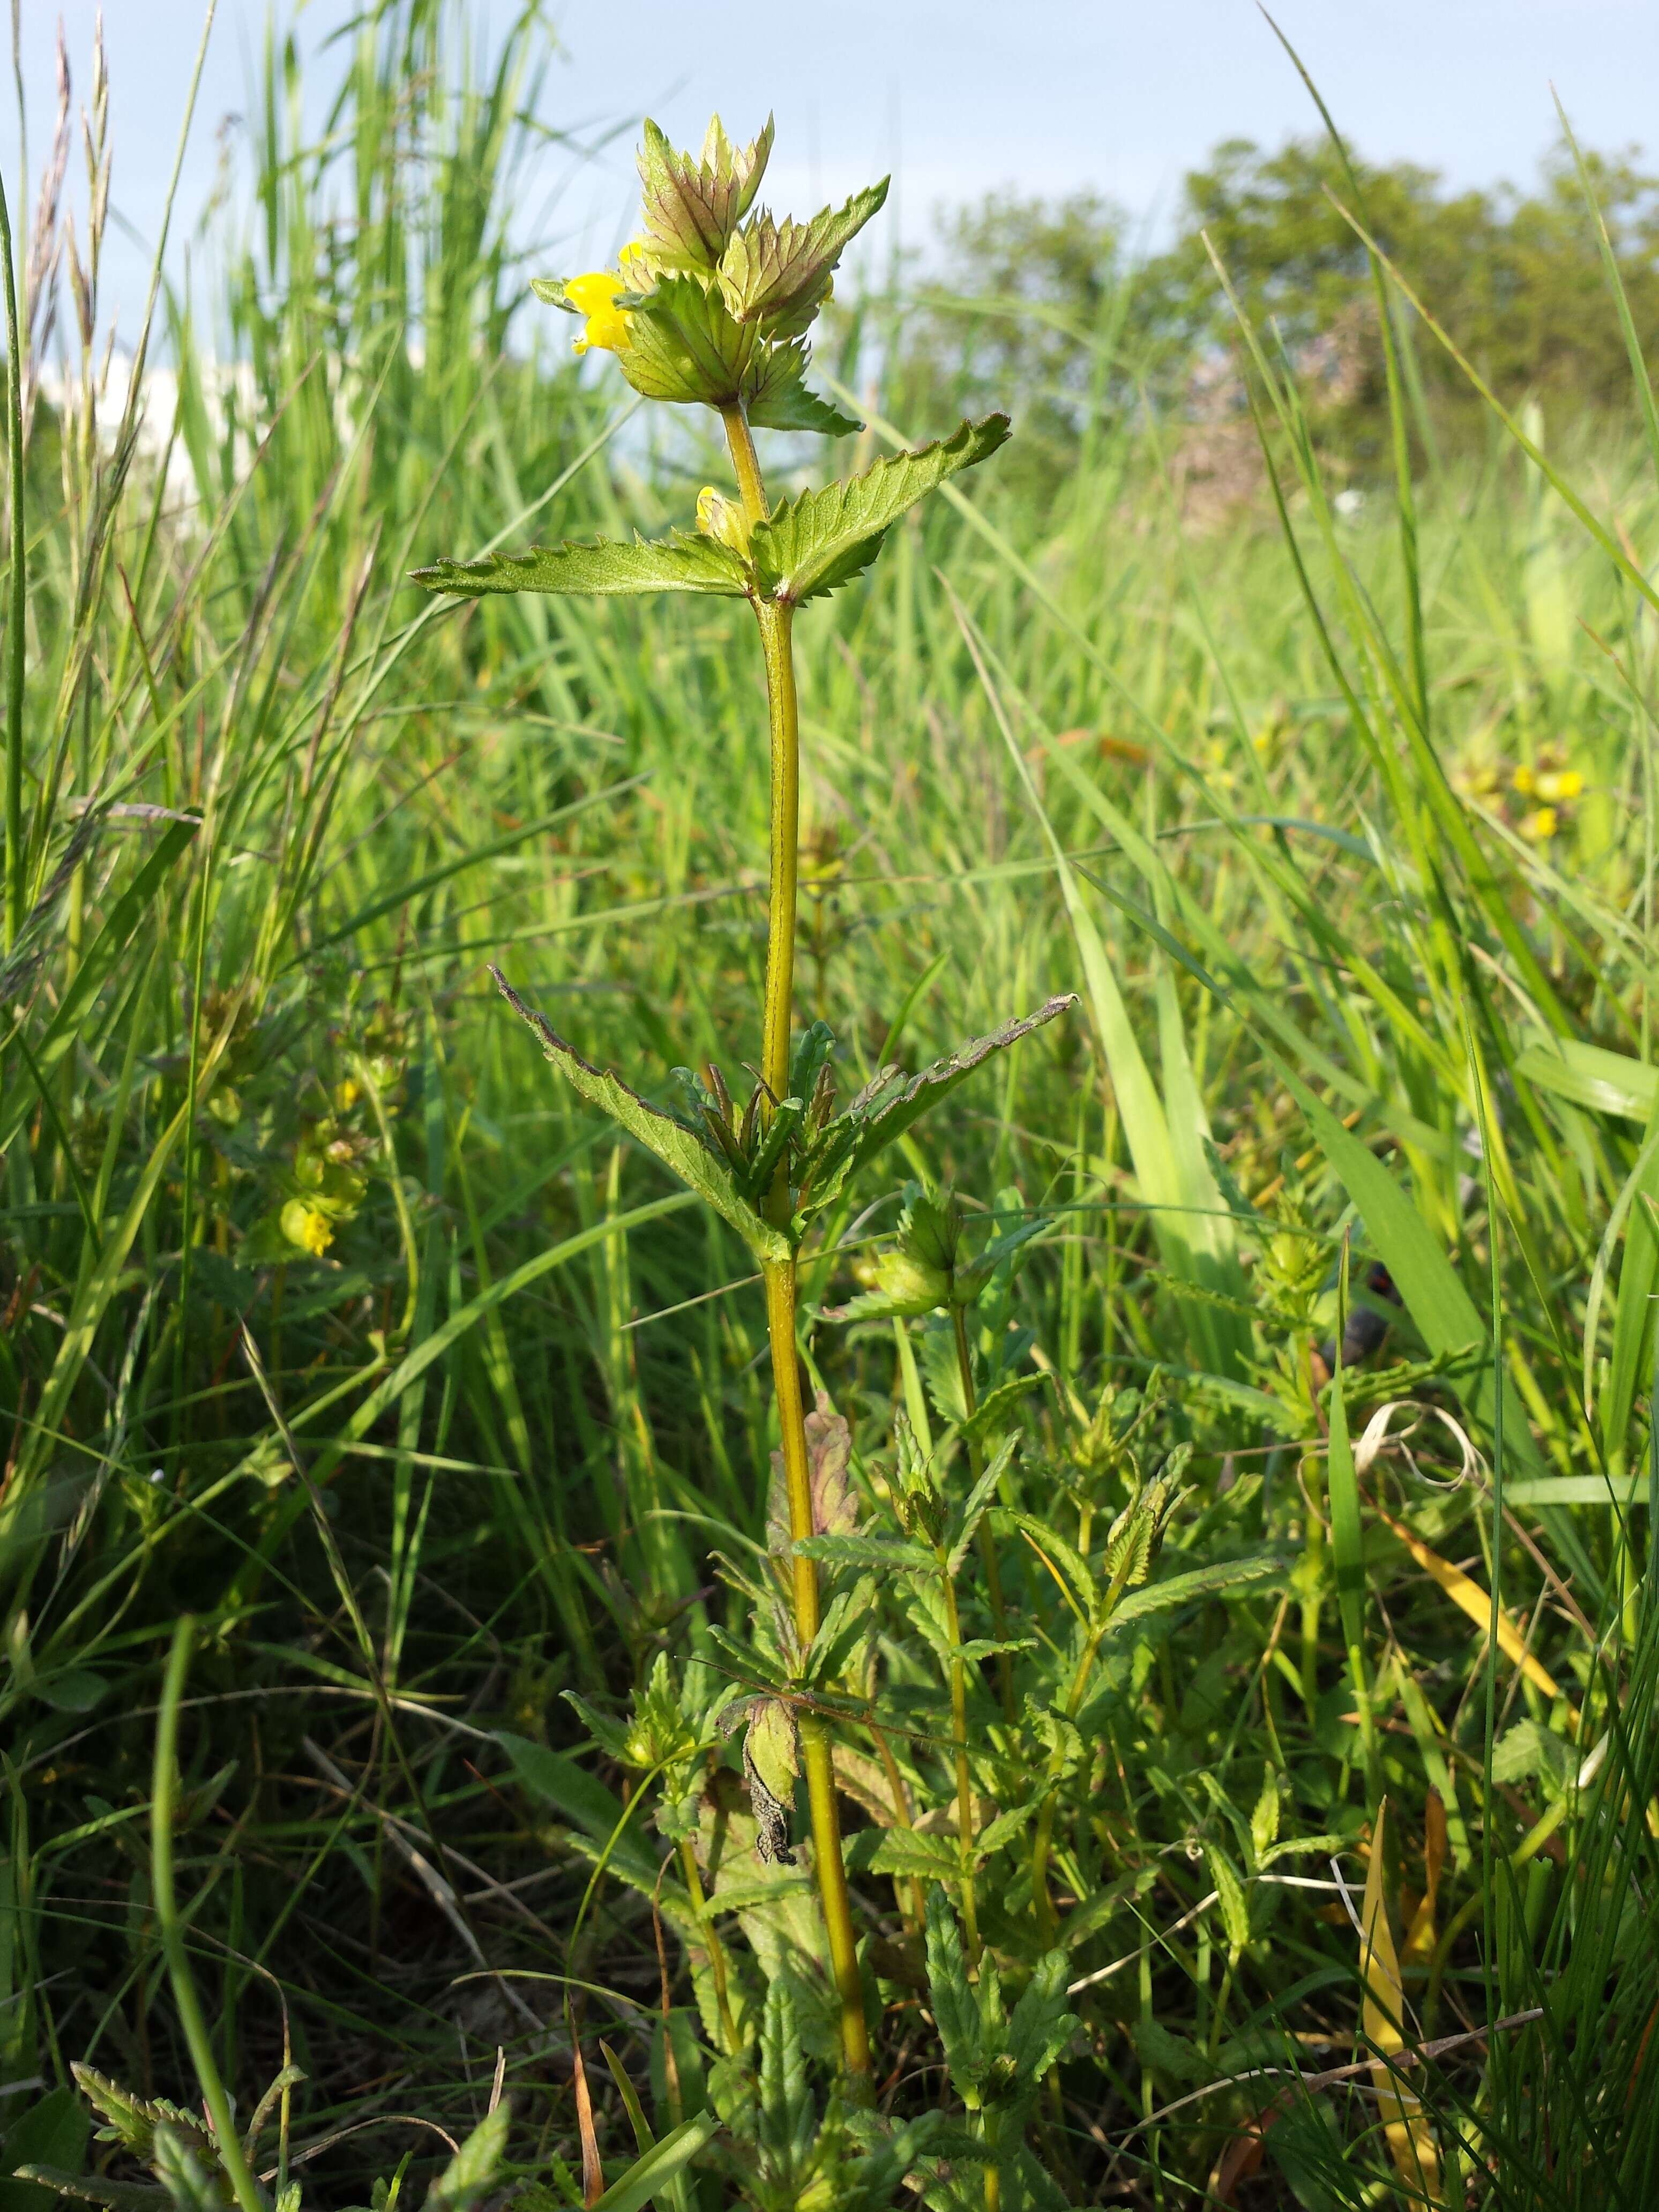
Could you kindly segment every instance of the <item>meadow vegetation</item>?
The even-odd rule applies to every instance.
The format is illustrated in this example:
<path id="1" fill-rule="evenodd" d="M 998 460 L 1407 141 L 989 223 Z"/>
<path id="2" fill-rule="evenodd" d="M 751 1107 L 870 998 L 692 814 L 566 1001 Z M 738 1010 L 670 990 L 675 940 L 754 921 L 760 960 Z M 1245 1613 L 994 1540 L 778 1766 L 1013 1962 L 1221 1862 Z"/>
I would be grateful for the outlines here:
<path id="1" fill-rule="evenodd" d="M 244 225 L 222 210 L 155 322 L 179 395 L 161 432 L 99 402 L 104 104 L 90 82 L 87 176 L 22 231 L 8 542 L 9 827 L 0 1031 L 5 1473 L 0 1495 L 0 2212 L 357 2204 L 674 2206 L 1646 2206 L 1659 2183 L 1653 1292 L 1659 1279 L 1652 764 L 1659 450 L 1640 173 L 1566 154 L 1533 220 L 1321 154 L 1222 155 L 1192 197 L 1212 228 L 1142 271 L 1087 243 L 1100 211 L 981 210 L 952 286 L 841 283 L 810 380 L 866 427 L 831 442 L 761 432 L 774 498 L 1008 409 L 1013 441 L 892 526 L 876 565 L 803 613 L 795 637 L 802 767 L 795 1036 L 827 1024 L 839 1102 L 1073 992 L 1079 1003 L 982 1062 L 818 1219 L 799 1249 L 798 1331 L 817 1533 L 774 1505 L 781 1432 L 756 1248 L 549 1066 L 484 972 L 489 961 L 586 1060 L 692 1121 L 725 1120 L 767 1205 L 768 1054 L 768 708 L 749 607 L 720 596 L 432 598 L 408 579 L 436 556 L 696 528 L 702 486 L 733 487 L 712 415 L 654 429 L 608 360 L 575 361 L 509 213 L 568 151 L 532 124 L 548 49 L 534 11 L 492 48 L 436 0 L 382 0 L 341 46 L 324 139 L 307 141 L 294 49 L 271 36 Z M 832 1756 L 872 2078 L 859 2080 L 816 1898 L 826 1829 L 791 1801 L 792 1714 Z M 811 1559 L 830 1632 L 800 1652 L 773 1600 Z M 1472 254 L 1503 294 L 1501 330 L 1442 294 Z M 70 371 L 38 389 L 54 296 Z M 1360 362 L 1332 403 L 1330 341 Z"/>

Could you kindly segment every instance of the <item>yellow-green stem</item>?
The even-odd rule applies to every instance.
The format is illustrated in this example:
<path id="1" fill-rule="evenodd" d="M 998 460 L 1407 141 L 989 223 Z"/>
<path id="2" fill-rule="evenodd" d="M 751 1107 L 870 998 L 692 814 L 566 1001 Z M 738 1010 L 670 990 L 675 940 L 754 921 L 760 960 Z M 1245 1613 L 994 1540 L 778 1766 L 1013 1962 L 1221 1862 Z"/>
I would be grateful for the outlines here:
<path id="1" fill-rule="evenodd" d="M 763 600 L 755 604 L 765 661 L 771 764 L 770 861 L 762 1073 L 775 1099 L 788 1090 L 796 921 L 799 804 L 799 725 L 791 630 L 792 610 Z M 821 1719 L 805 1712 L 799 1719 L 802 1763 L 808 1787 L 817 1877 L 841 2014 L 842 2053 L 852 2095 L 866 2102 L 871 2093 L 871 2057 L 851 1908 L 843 1860 L 830 1737 Z M 796 1276 L 793 1259 L 763 1269 L 767 1317 L 793 1539 L 801 1540 L 816 1533 L 795 1334 Z M 769 512 L 752 438 L 740 405 L 721 410 L 747 523 L 751 526 Z M 798 1555 L 793 1562 L 794 1627 L 803 1653 L 817 1632 L 819 1609 L 816 1564 Z M 782 1165 L 767 1209 L 775 1220 L 788 1218 L 787 1170 Z"/>
<path id="2" fill-rule="evenodd" d="M 718 2013 L 727 2052 L 735 2056 L 741 2046 L 730 2006 L 726 1964 L 724 1951 L 708 1909 L 692 1839 L 689 1836 L 679 1839 L 679 1856 L 690 1903 L 708 1957 Z"/>
<path id="3" fill-rule="evenodd" d="M 988 1515 L 980 1521 L 977 1542 L 995 1637 L 1000 1643 L 1007 1641 L 1006 1615 L 996 1548 Z M 977 1407 L 964 1310 L 957 1304 L 951 1307 L 958 1366 L 966 1414 L 971 1419 Z M 1000 1698 L 1006 1721 L 1012 1725 L 1016 1720 L 1010 1652 L 999 1652 L 996 1663 Z M 970 1476 L 975 1486 L 983 1472 L 983 1455 L 981 1447 L 975 1442 L 969 1446 Z"/>

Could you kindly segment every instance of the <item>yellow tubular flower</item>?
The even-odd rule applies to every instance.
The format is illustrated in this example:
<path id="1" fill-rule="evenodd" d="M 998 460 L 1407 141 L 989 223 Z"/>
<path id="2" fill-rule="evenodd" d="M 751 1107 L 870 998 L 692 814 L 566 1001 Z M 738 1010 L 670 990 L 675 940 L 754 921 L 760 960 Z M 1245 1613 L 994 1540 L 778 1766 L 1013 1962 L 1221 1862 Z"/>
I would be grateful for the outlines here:
<path id="1" fill-rule="evenodd" d="M 614 304 L 617 292 L 626 288 L 622 278 L 606 272 L 591 272 L 567 281 L 564 295 L 586 318 L 583 331 L 574 341 L 574 349 L 580 356 L 592 347 L 617 353 L 629 346 L 627 312 Z"/>
<path id="2" fill-rule="evenodd" d="M 1539 808 L 1527 817 L 1521 824 L 1521 835 L 1534 842 L 1545 842 L 1553 837 L 1558 829 L 1558 818 L 1555 808 L 1546 805 Z"/>
<path id="3" fill-rule="evenodd" d="M 301 1200 L 294 1199 L 284 1206 L 281 1217 L 281 1231 L 290 1243 L 314 1256 L 321 1256 L 333 1242 L 333 1229 L 326 1216 Z"/>

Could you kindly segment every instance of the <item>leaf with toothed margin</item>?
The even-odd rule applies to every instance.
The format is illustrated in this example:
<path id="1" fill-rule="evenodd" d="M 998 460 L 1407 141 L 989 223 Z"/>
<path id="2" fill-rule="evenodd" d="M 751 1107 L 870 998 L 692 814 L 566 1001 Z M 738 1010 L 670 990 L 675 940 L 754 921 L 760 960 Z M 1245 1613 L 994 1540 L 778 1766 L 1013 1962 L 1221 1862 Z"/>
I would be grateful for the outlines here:
<path id="1" fill-rule="evenodd" d="M 771 118 L 749 148 L 734 149 L 717 116 L 710 123 L 700 161 L 675 149 L 659 125 L 647 117 L 638 160 L 647 257 L 665 265 L 714 270 L 736 226 L 752 204 L 775 139 Z"/>
<path id="2" fill-rule="evenodd" d="M 749 587 L 749 573 L 739 553 L 705 533 L 676 533 L 670 539 L 621 543 L 563 544 L 556 547 L 533 547 L 520 553 L 494 553 L 475 561 L 444 560 L 411 572 L 411 580 L 431 591 L 469 596 L 521 592 L 633 596 L 660 589 L 741 598 Z"/>
<path id="3" fill-rule="evenodd" d="M 852 197 L 840 210 L 826 208 L 805 223 L 787 217 L 780 222 L 765 212 L 732 236 L 721 255 L 718 283 L 728 309 L 740 323 L 757 325 L 769 337 L 796 337 L 808 328 L 828 296 L 834 271 L 847 245 L 885 203 L 889 181 L 884 179 Z"/>
<path id="4" fill-rule="evenodd" d="M 763 1219 L 736 1189 L 723 1163 L 690 1130 L 644 1100 L 613 1073 L 595 1068 L 562 1039 L 542 1015 L 527 1006 L 493 965 L 489 970 L 505 1000 L 538 1036 L 545 1055 L 573 1086 L 653 1154 L 736 1230 L 762 1265 L 780 1265 L 788 1259 L 791 1247 L 779 1231 Z"/>
<path id="5" fill-rule="evenodd" d="M 890 526 L 951 475 L 989 458 L 1011 434 L 1006 416 L 994 415 L 976 422 L 964 422 L 951 437 L 917 450 L 878 459 L 860 476 L 800 495 L 756 526 L 751 536 L 751 553 L 762 591 L 780 600 L 796 604 L 842 586 L 874 561 Z"/>
<path id="6" fill-rule="evenodd" d="M 1054 996 L 1030 1017 L 1007 1023 L 997 1030 L 971 1041 L 908 1079 L 896 1067 L 884 1068 L 851 1102 L 846 1112 L 825 1127 L 802 1164 L 801 1179 L 810 1195 L 796 1218 L 804 1221 L 833 1206 L 850 1178 L 992 1056 L 1006 1049 L 1079 1002 L 1074 993 Z"/>
<path id="7" fill-rule="evenodd" d="M 751 362 L 744 378 L 744 398 L 746 415 L 752 427 L 837 436 L 854 434 L 864 427 L 860 422 L 842 413 L 805 386 L 804 380 L 811 350 L 799 340 L 760 348 Z"/>

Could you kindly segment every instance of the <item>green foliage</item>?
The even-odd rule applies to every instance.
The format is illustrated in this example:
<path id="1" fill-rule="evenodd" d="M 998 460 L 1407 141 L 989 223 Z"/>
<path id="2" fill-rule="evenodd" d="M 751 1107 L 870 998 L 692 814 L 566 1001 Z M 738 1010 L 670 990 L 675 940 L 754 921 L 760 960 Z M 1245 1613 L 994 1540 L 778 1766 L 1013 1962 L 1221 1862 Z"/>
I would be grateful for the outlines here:
<path id="1" fill-rule="evenodd" d="M 742 596 L 748 586 L 744 564 L 731 549 L 702 534 L 677 533 L 667 541 L 534 548 L 520 554 L 495 553 L 471 562 L 442 562 L 411 572 L 411 580 L 432 589 L 474 598 L 486 592 L 544 592 L 615 596 L 665 590 L 732 597 Z"/>
<path id="2" fill-rule="evenodd" d="M 989 458 L 1011 434 L 1006 416 L 993 416 L 978 423 L 964 423 L 951 437 L 915 452 L 878 461 L 858 477 L 801 495 L 754 527 L 750 550 L 759 587 L 766 596 L 793 605 L 832 591 L 863 571 L 876 558 L 891 524 L 953 474 Z"/>
<path id="3" fill-rule="evenodd" d="M 1348 433 L 1318 367 L 1323 321 L 1360 270 L 1249 363 L 1274 489 L 1221 525 L 1186 496 L 1188 378 L 1102 264 L 1085 343 L 1023 303 L 1059 296 L 1060 261 L 1011 249 L 1018 310 L 843 300 L 838 381 L 875 392 L 872 436 L 979 413 L 1007 393 L 988 336 L 1054 381 L 1053 477 L 962 477 L 801 622 L 801 1018 L 781 1097 L 713 1073 L 756 1058 L 766 843 L 757 688 L 727 609 L 482 592 L 448 611 L 408 589 L 429 544 L 672 542 L 690 482 L 605 445 L 615 383 L 514 346 L 534 27 L 469 58 L 428 0 L 383 7 L 331 51 L 325 142 L 278 33 L 252 131 L 255 222 L 179 310 L 179 429 L 119 468 L 44 385 L 30 426 L 25 925 L 4 967 L 0 2120 L 10 2212 L 220 2203 L 160 1944 L 149 1819 L 160 1670 L 177 1613 L 204 1616 L 169 1786 L 180 1928 L 212 2053 L 280 2210 L 417 2204 L 486 2108 L 498 2051 L 511 2160 L 490 2194 L 540 2209 L 581 2202 L 580 2043 L 612 2203 L 1405 2202 L 1399 2166 L 1347 2072 L 1362 1995 L 1329 1861 L 1361 1885 L 1385 1791 L 1380 1888 L 1395 1922 L 1410 2040 L 1481 2031 L 1412 2069 L 1443 2179 L 1432 2194 L 1499 2212 L 1645 2204 L 1658 2191 L 1647 617 L 1608 543 L 1643 572 L 1659 524 L 1641 413 L 1580 424 L 1558 320 L 1540 450 L 1605 538 L 1580 538 L 1535 460 L 1464 441 L 1425 349 L 1439 453 L 1397 510 L 1334 505 L 1320 457 Z M 781 1165 L 823 1620 L 803 1649 L 753 1253 L 720 1206 L 664 1194 L 673 1159 L 763 1212 Z M 744 1787 L 742 1746 L 833 1751 L 866 2014 L 887 2109 L 853 2110 L 841 2081 L 807 1790 L 787 1771 L 769 1838 Z M 478 968 L 496 955 L 592 1070 L 626 1070 L 611 1121 L 571 1081 L 549 1085 Z M 950 1042 L 1085 985 L 1088 999 L 1018 1054 Z M 100 2089 L 100 2139 L 56 2079 L 82 2055 L 144 2095 Z M 783 410 L 804 388 L 799 340 L 756 337 Z M 1484 1646 L 1490 1595 L 1533 1666 Z M 1647 276 L 1613 211 L 1644 344 Z"/>

